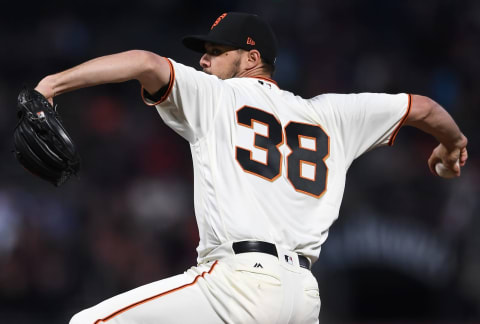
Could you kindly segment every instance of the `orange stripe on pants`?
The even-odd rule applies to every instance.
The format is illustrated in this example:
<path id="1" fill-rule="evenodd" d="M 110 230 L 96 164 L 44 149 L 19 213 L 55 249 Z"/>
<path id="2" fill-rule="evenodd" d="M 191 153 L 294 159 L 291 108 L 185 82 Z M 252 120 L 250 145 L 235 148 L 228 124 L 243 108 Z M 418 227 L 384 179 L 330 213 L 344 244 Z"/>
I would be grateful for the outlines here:
<path id="1" fill-rule="evenodd" d="M 118 315 L 126 311 L 148 302 L 159 298 L 165 296 L 169 294 L 183 289 L 192 286 L 197 283 L 198 279 L 201 277 L 203 278 L 207 273 L 210 274 L 218 263 L 216 260 L 208 272 L 206 271 L 201 274 L 196 276 L 194 280 L 190 283 L 167 291 L 140 301 L 132 304 L 121 309 L 102 319 L 99 319 L 94 322 L 94 324 L 97 324 L 106 322 Z"/>

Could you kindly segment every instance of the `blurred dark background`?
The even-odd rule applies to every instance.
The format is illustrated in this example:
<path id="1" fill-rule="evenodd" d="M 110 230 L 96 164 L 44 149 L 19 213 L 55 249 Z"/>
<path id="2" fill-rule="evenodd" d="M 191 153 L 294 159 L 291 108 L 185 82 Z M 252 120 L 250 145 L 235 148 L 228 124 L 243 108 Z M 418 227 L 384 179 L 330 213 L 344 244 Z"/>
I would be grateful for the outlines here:
<path id="1" fill-rule="evenodd" d="M 225 11 L 245 11 L 259 14 L 272 23 L 281 45 L 276 76 L 279 86 L 308 98 L 325 92 L 406 92 L 427 95 L 439 102 L 452 114 L 468 138 L 470 159 L 460 179 L 450 181 L 431 176 L 426 161 L 436 143 L 432 138 L 416 130 L 403 127 L 393 148 L 380 148 L 361 157 L 351 167 L 339 220 L 335 223 L 313 271 L 318 278 L 322 300 L 321 323 L 480 323 L 480 185 L 479 143 L 480 65 L 480 1 L 471 0 L 401 0 L 327 1 L 301 0 L 185 1 L 175 0 L 99 1 L 86 0 L 65 2 L 45 1 L 16 1 L 0 11 L 0 135 L 1 147 L 0 192 L 0 322 L 18 324 L 66 324 L 74 313 L 121 292 L 183 271 L 195 264 L 198 236 L 193 209 L 191 161 L 188 144 L 162 123 L 155 110 L 142 104 L 139 84 L 135 81 L 80 90 L 56 97 L 61 115 L 83 158 L 82 174 L 58 189 L 24 171 L 13 157 L 12 133 L 16 120 L 16 96 L 23 85 L 34 87 L 41 78 L 95 57 L 131 49 L 146 49 L 198 68 L 199 55 L 182 48 L 180 38 L 189 33 L 206 33 L 217 17 Z"/>

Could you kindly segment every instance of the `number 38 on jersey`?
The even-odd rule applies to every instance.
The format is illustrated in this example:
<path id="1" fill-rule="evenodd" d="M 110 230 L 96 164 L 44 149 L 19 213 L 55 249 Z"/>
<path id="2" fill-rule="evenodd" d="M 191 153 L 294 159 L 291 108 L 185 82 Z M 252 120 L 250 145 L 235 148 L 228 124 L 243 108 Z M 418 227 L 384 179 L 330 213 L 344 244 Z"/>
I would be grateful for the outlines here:
<path id="1" fill-rule="evenodd" d="M 236 146 L 236 159 L 244 171 L 253 174 L 270 181 L 275 181 L 282 173 L 282 160 L 286 158 L 286 175 L 295 190 L 318 198 L 325 192 L 328 169 L 325 162 L 329 154 L 329 137 L 320 126 L 291 121 L 284 128 L 273 114 L 264 111 L 250 106 L 244 106 L 237 111 L 237 124 L 254 130 L 254 151 Z M 284 157 L 279 148 L 285 142 L 292 152 Z"/>

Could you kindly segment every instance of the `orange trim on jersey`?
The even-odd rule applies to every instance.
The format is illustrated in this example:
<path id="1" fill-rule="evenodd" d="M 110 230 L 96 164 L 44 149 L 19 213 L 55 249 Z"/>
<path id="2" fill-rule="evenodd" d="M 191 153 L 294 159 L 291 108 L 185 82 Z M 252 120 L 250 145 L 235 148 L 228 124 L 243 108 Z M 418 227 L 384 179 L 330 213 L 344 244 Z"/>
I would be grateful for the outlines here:
<path id="1" fill-rule="evenodd" d="M 164 95 L 160 98 L 160 100 L 154 103 L 151 103 L 147 102 L 144 96 L 144 92 L 145 90 L 143 86 L 141 88 L 141 96 L 145 104 L 149 106 L 154 106 L 161 103 L 167 99 L 173 88 L 173 86 L 175 79 L 175 72 L 173 66 L 173 65 L 169 59 L 164 57 L 164 59 L 168 62 L 170 69 L 170 78 L 167 90 Z"/>
<path id="2" fill-rule="evenodd" d="M 272 79 L 260 76 L 255 76 L 251 77 L 254 78 L 264 80 L 270 82 L 274 84 L 278 87 L 278 85 L 276 81 Z"/>
<path id="3" fill-rule="evenodd" d="M 102 319 L 99 319 L 94 322 L 94 324 L 104 323 L 121 314 L 133 308 L 141 305 L 145 303 L 153 300 L 167 295 L 185 288 L 192 286 L 197 283 L 200 277 L 204 277 L 206 274 L 210 274 L 218 263 L 216 260 L 208 272 L 204 271 L 201 275 L 197 275 L 194 280 L 190 283 L 167 291 L 140 301 L 125 307 L 121 309 Z"/>
<path id="4" fill-rule="evenodd" d="M 388 143 L 389 146 L 392 146 L 394 143 L 397 135 L 400 129 L 403 125 L 407 119 L 409 114 L 411 110 L 411 94 L 408 94 L 408 107 L 406 112 L 399 124 L 392 134 L 390 139 Z"/>

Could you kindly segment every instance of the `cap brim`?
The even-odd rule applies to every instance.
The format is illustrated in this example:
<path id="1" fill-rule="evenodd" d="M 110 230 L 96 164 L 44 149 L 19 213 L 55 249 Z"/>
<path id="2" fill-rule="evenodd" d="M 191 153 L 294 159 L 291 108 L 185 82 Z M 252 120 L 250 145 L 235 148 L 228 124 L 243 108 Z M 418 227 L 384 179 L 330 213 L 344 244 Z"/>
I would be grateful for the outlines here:
<path id="1" fill-rule="evenodd" d="M 208 36 L 209 35 L 194 35 L 192 36 L 187 36 L 182 39 L 182 42 L 185 47 L 194 51 L 201 53 L 205 53 L 205 43 L 209 42 L 213 44 L 226 45 L 235 47 L 239 46 L 230 42 L 218 40 Z"/>

